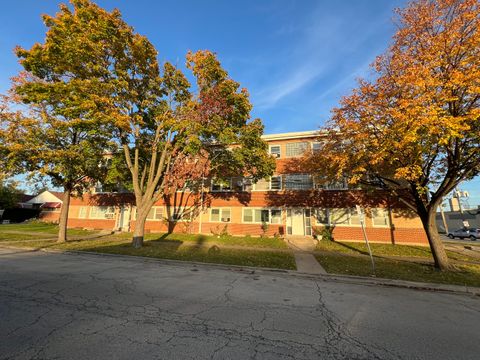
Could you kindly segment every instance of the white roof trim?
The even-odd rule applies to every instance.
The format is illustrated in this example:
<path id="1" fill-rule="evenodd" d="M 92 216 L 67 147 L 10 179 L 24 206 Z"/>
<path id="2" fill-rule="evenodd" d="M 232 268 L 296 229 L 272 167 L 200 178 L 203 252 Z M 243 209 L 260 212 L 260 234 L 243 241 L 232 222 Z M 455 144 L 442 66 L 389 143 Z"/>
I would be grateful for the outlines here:
<path id="1" fill-rule="evenodd" d="M 24 203 L 29 204 L 36 204 L 50 202 L 57 202 L 62 203 L 64 202 L 47 190 L 44 191 L 33 198 Z"/>
<path id="2" fill-rule="evenodd" d="M 305 138 L 309 138 L 317 136 L 323 131 L 319 129 L 320 130 L 315 130 L 296 132 L 273 134 L 262 135 L 262 139 L 267 141 L 272 140 L 284 140 L 288 139 Z"/>

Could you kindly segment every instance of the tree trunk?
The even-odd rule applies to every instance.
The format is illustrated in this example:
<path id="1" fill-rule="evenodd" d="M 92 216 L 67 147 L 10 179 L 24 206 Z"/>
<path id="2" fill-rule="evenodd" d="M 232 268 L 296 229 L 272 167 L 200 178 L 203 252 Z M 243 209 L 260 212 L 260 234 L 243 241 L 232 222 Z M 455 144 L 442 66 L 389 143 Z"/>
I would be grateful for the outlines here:
<path id="1" fill-rule="evenodd" d="M 449 260 L 446 253 L 444 246 L 438 232 L 436 224 L 436 207 L 432 207 L 426 214 L 420 216 L 422 223 L 428 239 L 434 260 L 436 268 L 440 270 L 448 270 L 450 267 Z"/>
<path id="2" fill-rule="evenodd" d="M 68 215 L 70 200 L 71 189 L 65 189 L 64 192 L 63 198 L 63 202 L 61 208 L 59 220 L 59 229 L 57 242 L 61 242 L 62 243 L 67 241 L 67 231 Z"/>
<path id="3" fill-rule="evenodd" d="M 137 212 L 137 214 L 135 224 L 135 228 L 133 233 L 132 246 L 137 249 L 142 247 L 143 246 L 144 238 L 145 226 L 146 220 L 148 213 Z"/>

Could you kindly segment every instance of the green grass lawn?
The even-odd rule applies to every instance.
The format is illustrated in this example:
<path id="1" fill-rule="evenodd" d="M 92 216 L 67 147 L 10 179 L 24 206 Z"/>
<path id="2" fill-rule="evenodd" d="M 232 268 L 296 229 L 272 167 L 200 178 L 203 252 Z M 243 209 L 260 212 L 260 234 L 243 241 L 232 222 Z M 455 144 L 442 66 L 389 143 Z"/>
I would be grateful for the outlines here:
<path id="1" fill-rule="evenodd" d="M 423 263 L 374 257 L 376 267 L 375 276 L 381 278 L 396 279 L 421 282 L 428 282 L 450 284 L 473 286 L 480 287 L 480 265 L 455 265 L 451 271 L 445 271 L 441 272 L 436 270 L 431 263 Z M 363 276 L 372 276 L 371 264 L 369 256 L 348 254 L 344 252 L 325 251 L 315 255 L 320 264 L 323 266 L 328 273 L 335 274 Z"/>
<path id="2" fill-rule="evenodd" d="M 115 254 L 132 255 L 165 259 L 236 265 L 264 267 L 284 269 L 296 269 L 295 262 L 293 255 L 288 251 L 262 251 L 233 249 L 229 249 L 207 244 L 198 245 L 192 242 L 176 240 L 162 241 L 146 240 L 142 249 L 135 249 L 130 245 L 130 240 L 107 237 L 108 238 L 78 241 L 71 241 L 63 244 L 59 244 L 54 241 L 43 241 L 23 243 L 16 243 L 15 246 L 41 248 L 86 251 Z"/>
<path id="3" fill-rule="evenodd" d="M 242 237 L 224 236 L 219 237 L 193 234 L 146 234 L 144 247 L 140 249 L 133 249 L 130 244 L 132 233 L 123 233 L 106 236 L 96 239 L 77 241 L 71 241 L 61 245 L 52 240 L 41 240 L 48 238 L 54 238 L 59 226 L 37 222 L 25 224 L 0 225 L 0 240 L 6 243 L 12 241 L 16 246 L 38 248 L 45 248 L 99 252 L 142 256 L 168 259 L 237 265 L 267 267 L 286 269 L 295 269 L 295 260 L 284 241 L 279 238 L 263 238 L 246 236 Z M 68 229 L 68 236 L 89 235 L 96 232 L 84 230 Z M 245 247 L 245 249 L 237 249 L 225 248 L 229 246 Z M 260 248 L 264 251 L 257 251 L 247 248 Z M 23 243 L 18 240 L 30 240 Z"/>
<path id="4" fill-rule="evenodd" d="M 10 237 L 13 240 L 28 240 L 38 238 L 56 237 L 58 230 L 58 225 L 36 221 L 31 223 L 9 224 L 4 224 L 0 225 L 0 240 L 9 240 Z M 67 234 L 71 236 L 91 235 L 92 234 L 98 233 L 98 231 L 94 231 L 79 229 L 68 229 Z M 33 233 L 38 233 L 38 235 L 31 234 Z M 21 232 L 25 234 L 17 234 Z"/>
<path id="5" fill-rule="evenodd" d="M 220 237 L 208 235 L 190 234 L 175 233 L 171 234 L 163 233 L 148 233 L 144 235 L 146 241 L 169 242 L 181 242 L 193 245 L 205 245 L 242 246 L 246 247 L 285 250 L 289 249 L 284 240 L 280 238 L 266 237 L 236 236 L 220 236 Z M 119 233 L 111 236 L 112 239 L 125 240 L 130 240 L 134 234 L 125 232 L 123 233 Z"/>
<path id="6" fill-rule="evenodd" d="M 429 246 L 399 245 L 370 243 L 373 256 L 389 256 L 406 257 L 432 259 L 432 255 Z M 368 255 L 368 250 L 366 244 L 362 242 L 351 242 L 329 241 L 325 240 L 323 241 L 319 241 L 316 247 L 316 250 L 322 252 L 333 252 L 354 255 Z M 447 250 L 447 254 L 452 260 L 473 261 L 479 261 L 476 258 L 463 254 Z"/>

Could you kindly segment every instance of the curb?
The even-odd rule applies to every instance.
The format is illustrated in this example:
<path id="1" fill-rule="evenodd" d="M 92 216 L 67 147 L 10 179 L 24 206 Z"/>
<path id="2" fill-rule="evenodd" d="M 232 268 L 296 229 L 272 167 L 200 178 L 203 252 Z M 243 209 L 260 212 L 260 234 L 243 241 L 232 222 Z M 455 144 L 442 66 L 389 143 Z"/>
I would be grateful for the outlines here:
<path id="1" fill-rule="evenodd" d="M 70 255 L 88 255 L 118 258 L 126 260 L 133 260 L 158 264 L 179 266 L 184 267 L 188 266 L 199 267 L 206 269 L 218 269 L 228 271 L 246 272 L 251 274 L 282 275 L 307 279 L 318 280 L 366 286 L 378 286 L 409 289 L 414 290 L 446 293 L 466 295 L 480 296 L 480 288 L 457 285 L 449 285 L 433 283 L 423 283 L 401 280 L 355 276 L 351 275 L 325 274 L 316 274 L 304 273 L 292 270 L 233 265 L 187 261 L 154 258 L 132 255 L 115 254 L 85 251 L 67 250 L 40 248 L 35 248 L 7 246 L 0 244 L 0 248 L 23 250 L 33 252 L 40 251 L 46 253 Z"/>

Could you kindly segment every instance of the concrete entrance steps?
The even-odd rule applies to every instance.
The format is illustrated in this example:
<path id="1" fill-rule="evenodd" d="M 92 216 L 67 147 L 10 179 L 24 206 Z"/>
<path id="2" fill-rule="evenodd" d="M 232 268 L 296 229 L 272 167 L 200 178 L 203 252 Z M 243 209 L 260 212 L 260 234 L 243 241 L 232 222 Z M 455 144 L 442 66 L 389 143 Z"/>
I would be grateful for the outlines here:
<path id="1" fill-rule="evenodd" d="M 313 238 L 304 236 L 290 236 L 286 238 L 288 246 L 293 250 L 296 251 L 303 251 L 310 252 L 314 250 L 316 245 L 316 244 Z"/>

